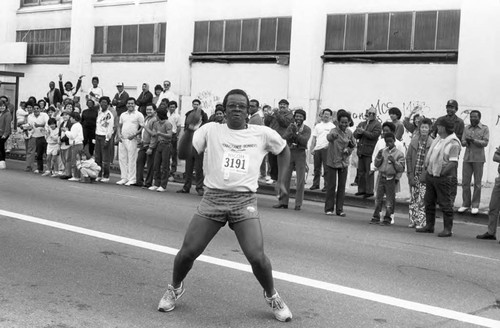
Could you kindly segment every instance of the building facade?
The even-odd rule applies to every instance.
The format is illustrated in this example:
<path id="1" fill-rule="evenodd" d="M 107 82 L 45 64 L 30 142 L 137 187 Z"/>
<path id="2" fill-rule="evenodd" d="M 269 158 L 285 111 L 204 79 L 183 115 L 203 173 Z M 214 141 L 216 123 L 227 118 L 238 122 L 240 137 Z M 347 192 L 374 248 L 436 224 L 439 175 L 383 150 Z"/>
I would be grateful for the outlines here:
<path id="1" fill-rule="evenodd" d="M 180 95 L 181 112 L 190 109 L 192 99 L 200 98 L 205 109 L 210 112 L 230 88 L 243 88 L 253 98 L 275 107 L 280 99 L 287 98 L 292 107 L 303 107 L 308 114 L 307 124 L 313 126 L 320 108 L 343 109 L 350 110 L 356 123 L 362 120 L 366 108 L 375 107 L 382 121 L 388 120 L 388 107 L 398 106 L 405 115 L 418 105 L 426 117 L 444 116 L 446 100 L 453 98 L 459 102 L 459 114 L 468 124 L 468 112 L 475 108 L 482 112 L 482 121 L 490 127 L 490 146 L 486 149 L 488 161 L 485 165 L 484 182 L 492 182 L 497 173 L 496 166 L 491 160 L 495 148 L 499 146 L 500 94 L 494 88 L 500 84 L 500 69 L 495 60 L 500 57 L 500 23 L 496 16 L 500 9 L 500 0 L 417 0 L 401 1 L 337 0 L 258 0 L 254 1 L 234 0 L 4 0 L 0 25 L 0 70 L 25 73 L 20 81 L 18 102 L 32 95 L 43 97 L 47 91 L 49 81 L 57 81 L 58 74 L 75 83 L 78 76 L 83 75 L 82 97 L 90 87 L 91 76 L 98 76 L 105 95 L 114 96 L 116 82 L 124 82 L 126 91 L 133 96 L 139 96 L 143 82 L 149 83 L 151 90 L 166 79 L 171 81 L 173 91 Z M 10 92 L 8 86 L 0 86 L 0 94 Z"/>

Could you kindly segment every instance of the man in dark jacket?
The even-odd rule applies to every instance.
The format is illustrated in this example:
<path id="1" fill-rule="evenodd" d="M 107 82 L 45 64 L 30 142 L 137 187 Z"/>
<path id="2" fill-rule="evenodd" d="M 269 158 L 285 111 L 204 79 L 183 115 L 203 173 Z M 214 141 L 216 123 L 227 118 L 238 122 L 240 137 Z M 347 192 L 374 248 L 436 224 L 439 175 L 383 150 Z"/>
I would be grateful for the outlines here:
<path id="1" fill-rule="evenodd" d="M 123 113 L 128 110 L 127 109 L 126 104 L 129 97 L 129 94 L 125 91 L 124 90 L 124 83 L 122 82 L 118 82 L 116 86 L 118 91 L 115 95 L 112 101 L 112 105 L 115 106 L 117 113 L 118 118 Z"/>
<path id="2" fill-rule="evenodd" d="M 358 183 L 358 191 L 355 195 L 367 198 L 374 195 L 374 174 L 370 170 L 372 160 L 372 156 L 374 149 L 382 130 L 381 124 L 377 119 L 375 108 L 370 108 L 367 112 L 367 120 L 360 123 L 357 127 L 353 134 L 356 139 L 358 139 L 357 151 L 358 159 L 357 177 Z"/>
<path id="3" fill-rule="evenodd" d="M 51 105 L 56 106 L 58 102 L 59 103 L 62 103 L 62 95 L 60 90 L 56 88 L 55 87 L 55 82 L 53 81 L 52 80 L 49 84 L 49 90 L 47 93 L 46 101 L 48 102 L 49 106 Z"/>
<path id="4" fill-rule="evenodd" d="M 139 106 L 138 110 L 145 116 L 147 116 L 146 111 L 146 109 L 147 105 L 152 103 L 153 99 L 153 95 L 149 90 L 149 86 L 147 83 L 143 83 L 142 87 L 142 91 L 136 101 L 137 106 Z"/>

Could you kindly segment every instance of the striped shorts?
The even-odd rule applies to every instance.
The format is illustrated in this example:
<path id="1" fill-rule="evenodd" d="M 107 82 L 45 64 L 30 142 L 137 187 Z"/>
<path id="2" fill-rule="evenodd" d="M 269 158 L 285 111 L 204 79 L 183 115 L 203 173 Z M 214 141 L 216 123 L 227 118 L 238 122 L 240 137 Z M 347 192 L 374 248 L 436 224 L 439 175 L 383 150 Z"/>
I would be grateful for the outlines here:
<path id="1" fill-rule="evenodd" d="M 232 224 L 249 219 L 259 219 L 260 217 L 257 207 L 257 198 L 255 193 L 251 192 L 241 192 L 227 191 L 216 189 L 207 189 L 197 209 L 197 215 L 201 217 L 220 222 L 224 224 L 228 221 L 230 228 Z"/>

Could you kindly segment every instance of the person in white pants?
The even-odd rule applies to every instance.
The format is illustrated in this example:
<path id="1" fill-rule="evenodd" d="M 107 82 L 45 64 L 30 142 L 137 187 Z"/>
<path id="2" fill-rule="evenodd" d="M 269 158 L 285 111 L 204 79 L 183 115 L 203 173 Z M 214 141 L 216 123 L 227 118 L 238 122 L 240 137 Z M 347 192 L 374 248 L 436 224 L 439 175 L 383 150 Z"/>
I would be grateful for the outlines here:
<path id="1" fill-rule="evenodd" d="M 119 145 L 119 163 L 121 175 L 121 179 L 116 184 L 130 186 L 136 184 L 136 163 L 138 152 L 138 142 L 137 138 L 141 133 L 144 126 L 144 116 L 140 112 L 136 110 L 136 98 L 130 97 L 127 101 L 127 111 L 121 114 L 119 118 L 119 124 L 117 133 Z"/>

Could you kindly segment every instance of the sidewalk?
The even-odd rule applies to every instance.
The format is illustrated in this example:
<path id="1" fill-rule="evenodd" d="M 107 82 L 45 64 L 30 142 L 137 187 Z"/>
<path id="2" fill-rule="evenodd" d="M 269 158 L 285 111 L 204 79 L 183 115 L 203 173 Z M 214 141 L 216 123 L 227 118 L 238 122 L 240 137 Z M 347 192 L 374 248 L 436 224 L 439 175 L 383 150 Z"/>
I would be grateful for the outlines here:
<path id="1" fill-rule="evenodd" d="M 482 186 L 482 191 L 480 207 L 480 211 L 478 215 L 472 215 L 467 212 L 463 214 L 455 213 L 455 219 L 467 222 L 473 222 L 483 224 L 487 224 L 488 220 L 487 214 L 493 185 Z M 374 208 L 374 196 L 367 199 L 354 195 L 357 191 L 357 187 L 350 185 L 354 180 L 356 174 L 355 170 L 350 170 L 346 188 L 345 205 L 350 206 L 366 208 Z M 399 214 L 404 215 L 408 213 L 410 195 L 406 177 L 403 177 L 402 181 L 401 190 L 396 196 L 396 202 L 395 211 Z M 306 179 L 306 183 L 304 199 L 309 201 L 324 202 L 326 193 L 319 190 L 310 191 L 309 189 L 312 185 L 313 177 L 313 165 L 309 162 L 309 173 Z M 259 180 L 259 186 L 258 193 L 271 195 L 275 195 L 274 188 L 275 185 L 269 185 L 264 181 Z M 179 183 L 183 183 L 183 174 L 185 170 L 185 161 L 179 159 L 177 170 L 174 176 L 175 182 Z M 24 150 L 13 150 L 7 154 L 7 158 L 24 161 L 25 157 Z M 459 184 L 455 204 L 455 208 L 461 207 L 462 199 L 462 188 Z M 111 164 L 111 171 L 115 173 L 119 173 L 119 167 L 117 159 Z M 295 195 L 294 182 L 292 180 L 292 187 L 290 192 L 292 197 Z M 438 209 L 437 216 L 442 215 Z M 323 179 L 321 179 L 321 187 L 323 187 Z"/>

